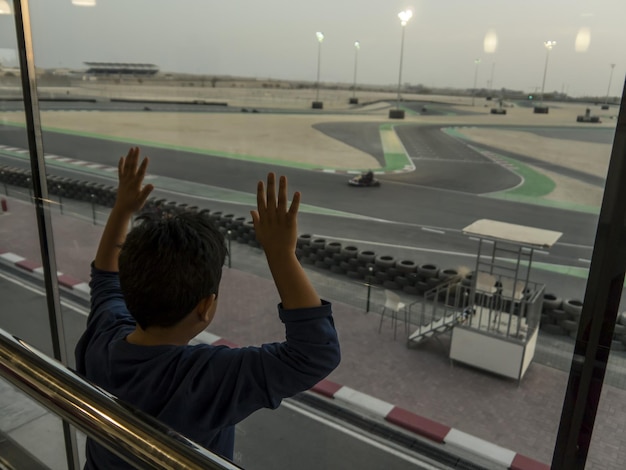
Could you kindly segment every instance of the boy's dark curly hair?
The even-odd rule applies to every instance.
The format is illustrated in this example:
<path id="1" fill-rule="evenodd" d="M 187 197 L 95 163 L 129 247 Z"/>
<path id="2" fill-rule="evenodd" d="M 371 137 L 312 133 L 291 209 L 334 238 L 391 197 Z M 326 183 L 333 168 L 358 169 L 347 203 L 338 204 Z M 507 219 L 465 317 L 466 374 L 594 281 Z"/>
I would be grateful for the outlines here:
<path id="1" fill-rule="evenodd" d="M 191 312 L 201 300 L 213 294 L 217 294 L 227 250 L 224 237 L 209 219 L 204 215 L 193 213 L 182 213 L 169 218 L 160 218 L 154 214 L 146 213 L 137 218 L 137 225 L 129 232 L 119 254 L 119 272 L 121 287 L 128 309 L 140 327 L 144 330 L 152 326 L 167 327 L 173 326 Z"/>

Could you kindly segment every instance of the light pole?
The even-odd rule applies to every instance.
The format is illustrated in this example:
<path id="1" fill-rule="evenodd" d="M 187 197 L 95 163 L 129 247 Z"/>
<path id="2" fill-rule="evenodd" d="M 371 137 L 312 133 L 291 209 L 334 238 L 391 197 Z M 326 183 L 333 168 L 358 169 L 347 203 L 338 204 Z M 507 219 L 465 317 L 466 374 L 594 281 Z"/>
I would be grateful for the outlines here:
<path id="1" fill-rule="evenodd" d="M 353 95 L 349 100 L 349 104 L 358 104 L 358 98 L 356 98 L 357 71 L 358 61 L 358 53 L 360 49 L 360 45 L 359 41 L 355 41 L 354 46 L 355 50 L 354 69 L 353 91 Z"/>
<path id="2" fill-rule="evenodd" d="M 474 80 L 472 92 L 472 106 L 476 105 L 475 104 L 476 89 L 477 85 L 478 69 L 481 59 L 478 58 L 474 60 L 475 66 Z"/>
<path id="3" fill-rule="evenodd" d="M 373 270 L 373 266 L 369 265 L 371 266 L 368 266 L 368 273 L 366 285 L 367 287 L 366 311 L 366 313 L 369 312 L 370 306 L 371 290 L 372 284 Z"/>
<path id="4" fill-rule="evenodd" d="M 320 76 L 321 54 L 321 49 L 322 43 L 324 39 L 324 34 L 321 32 L 316 32 L 316 36 L 318 41 L 318 50 L 317 71 L 316 92 L 316 96 L 315 101 L 312 102 L 312 109 L 323 109 L 323 102 L 319 101 L 319 94 Z"/>
<path id="5" fill-rule="evenodd" d="M 609 107 L 608 103 L 611 85 L 613 73 L 615 68 L 616 64 L 612 63 L 611 65 L 610 63 L 611 70 L 606 94 L 605 103 L 602 107 L 602 109 L 609 109 Z"/>
<path id="6" fill-rule="evenodd" d="M 489 84 L 490 84 L 490 91 L 489 93 L 491 97 L 493 94 L 494 75 L 495 69 L 495 62 L 492 62 L 491 72 Z"/>
<path id="7" fill-rule="evenodd" d="M 399 75 L 397 92 L 396 109 L 391 109 L 389 112 L 389 118 L 396 119 L 404 119 L 405 115 L 404 110 L 400 110 L 400 93 L 402 77 L 403 55 L 404 47 L 405 27 L 408 22 L 413 16 L 413 12 L 410 10 L 404 10 L 397 15 L 401 22 L 402 30 L 401 41 L 400 58 Z"/>
<path id="8" fill-rule="evenodd" d="M 232 234 L 231 230 L 229 230 L 227 231 L 228 249 L 228 267 L 230 268 L 232 267 L 231 258 L 231 244 Z"/>
<path id="9" fill-rule="evenodd" d="M 547 114 L 549 107 L 543 105 L 545 85 L 546 78 L 549 58 L 550 53 L 553 48 L 556 44 L 556 41 L 545 41 L 544 46 L 546 49 L 546 56 L 542 84 L 540 100 L 540 104 L 533 109 L 535 113 Z"/>

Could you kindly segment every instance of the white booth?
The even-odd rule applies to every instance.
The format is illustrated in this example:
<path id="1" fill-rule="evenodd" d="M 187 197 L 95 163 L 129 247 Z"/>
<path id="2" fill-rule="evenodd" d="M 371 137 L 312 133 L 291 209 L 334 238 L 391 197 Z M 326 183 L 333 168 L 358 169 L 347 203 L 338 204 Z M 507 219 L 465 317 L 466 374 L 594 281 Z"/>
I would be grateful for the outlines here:
<path id="1" fill-rule="evenodd" d="M 523 377 L 534 356 L 538 333 L 545 286 L 531 281 L 530 274 L 534 251 L 538 249 L 549 249 L 563 233 L 485 219 L 481 219 L 463 229 L 464 234 L 478 238 L 479 246 L 470 294 L 474 307 L 473 314 L 453 329 L 450 353 L 451 359 L 519 380 Z"/>
<path id="2" fill-rule="evenodd" d="M 450 359 L 521 381 L 533 358 L 537 340 L 545 286 L 529 280 L 534 253 L 538 249 L 550 249 L 563 233 L 486 219 L 481 219 L 464 228 L 465 234 L 478 239 L 478 249 L 475 268 L 471 275 L 463 279 L 451 279 L 425 292 L 417 330 L 410 334 L 407 342 L 409 346 L 451 330 Z"/>

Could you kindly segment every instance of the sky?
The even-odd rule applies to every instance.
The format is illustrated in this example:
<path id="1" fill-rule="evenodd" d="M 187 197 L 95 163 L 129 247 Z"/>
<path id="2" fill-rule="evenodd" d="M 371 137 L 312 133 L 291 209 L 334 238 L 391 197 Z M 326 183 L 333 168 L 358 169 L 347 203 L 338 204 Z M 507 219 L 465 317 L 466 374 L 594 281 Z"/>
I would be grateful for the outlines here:
<path id="1" fill-rule="evenodd" d="M 415 14 L 404 28 L 402 82 L 435 87 L 473 88 L 475 78 L 478 87 L 489 88 L 493 76 L 493 87 L 532 91 L 541 90 L 545 70 L 545 92 L 565 92 L 573 96 L 591 95 L 604 96 L 611 81 L 610 96 L 621 95 L 626 71 L 626 0 L 230 0 L 95 0 L 96 7 L 74 6 L 71 0 L 30 0 L 36 64 L 41 67 L 84 68 L 84 61 L 100 61 L 154 63 L 163 71 L 316 81 L 319 56 L 320 81 L 352 83 L 357 59 L 357 83 L 390 85 L 397 84 L 400 76 L 400 58 L 403 30 L 397 13 L 410 8 Z M 0 60 L 6 64 L 15 62 L 15 29 L 11 16 L 0 15 Z M 490 47 L 496 46 L 493 52 L 485 52 L 485 38 L 488 34 Z M 548 53 L 544 41 L 556 41 L 554 48 Z M 316 31 L 324 32 L 324 41 L 319 45 Z M 357 53 L 354 46 L 356 40 L 361 46 Z"/>

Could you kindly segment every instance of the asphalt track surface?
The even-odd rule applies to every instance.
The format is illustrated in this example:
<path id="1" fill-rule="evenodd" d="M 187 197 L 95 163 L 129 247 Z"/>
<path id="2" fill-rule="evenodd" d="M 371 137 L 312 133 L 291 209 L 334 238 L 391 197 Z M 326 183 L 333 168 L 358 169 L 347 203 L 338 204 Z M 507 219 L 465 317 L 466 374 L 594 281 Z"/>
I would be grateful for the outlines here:
<path id="1" fill-rule="evenodd" d="M 300 233 L 312 233 L 353 243 L 362 248 L 376 249 L 377 254 L 389 254 L 400 259 L 412 259 L 419 263 L 434 262 L 442 266 L 473 266 L 477 244 L 461 233 L 461 229 L 478 219 L 486 218 L 562 232 L 563 236 L 550 252 L 537 254 L 534 261 L 584 268 L 588 268 L 598 215 L 485 197 L 480 194 L 514 187 L 520 180 L 516 174 L 475 152 L 464 142 L 441 132 L 438 126 L 397 126 L 396 130 L 416 168 L 413 172 L 378 176 L 384 184 L 379 188 L 353 188 L 348 186 L 346 174 L 336 174 L 286 167 L 276 168 L 262 162 L 241 161 L 143 145 L 142 150 L 151 157 L 150 173 L 180 181 L 183 194 L 186 182 L 250 193 L 254 191 L 254 182 L 263 178 L 270 169 L 288 176 L 291 188 L 303 192 L 305 204 L 345 212 L 352 217 L 339 217 L 301 212 Z M 45 131 L 43 137 L 45 153 L 115 166 L 118 156 L 126 153 L 129 144 Z M 382 150 L 376 124 L 340 123 L 316 126 L 320 131 L 369 153 L 380 160 Z M 582 299 L 585 281 L 543 272 L 533 277 L 565 296 Z M 27 148 L 23 129 L 0 126 L 1 144 Z M 48 173 L 79 178 L 77 174 L 50 166 Z M 27 166 L 28 162 L 20 162 L 2 157 L 0 163 L 16 166 Z M 247 216 L 249 208 L 238 207 L 239 215 Z M 169 199 L 186 202 L 183 195 L 170 196 Z M 83 178 L 112 182 L 89 175 L 79 175 Z M 213 209 L 215 201 L 203 205 Z"/>

